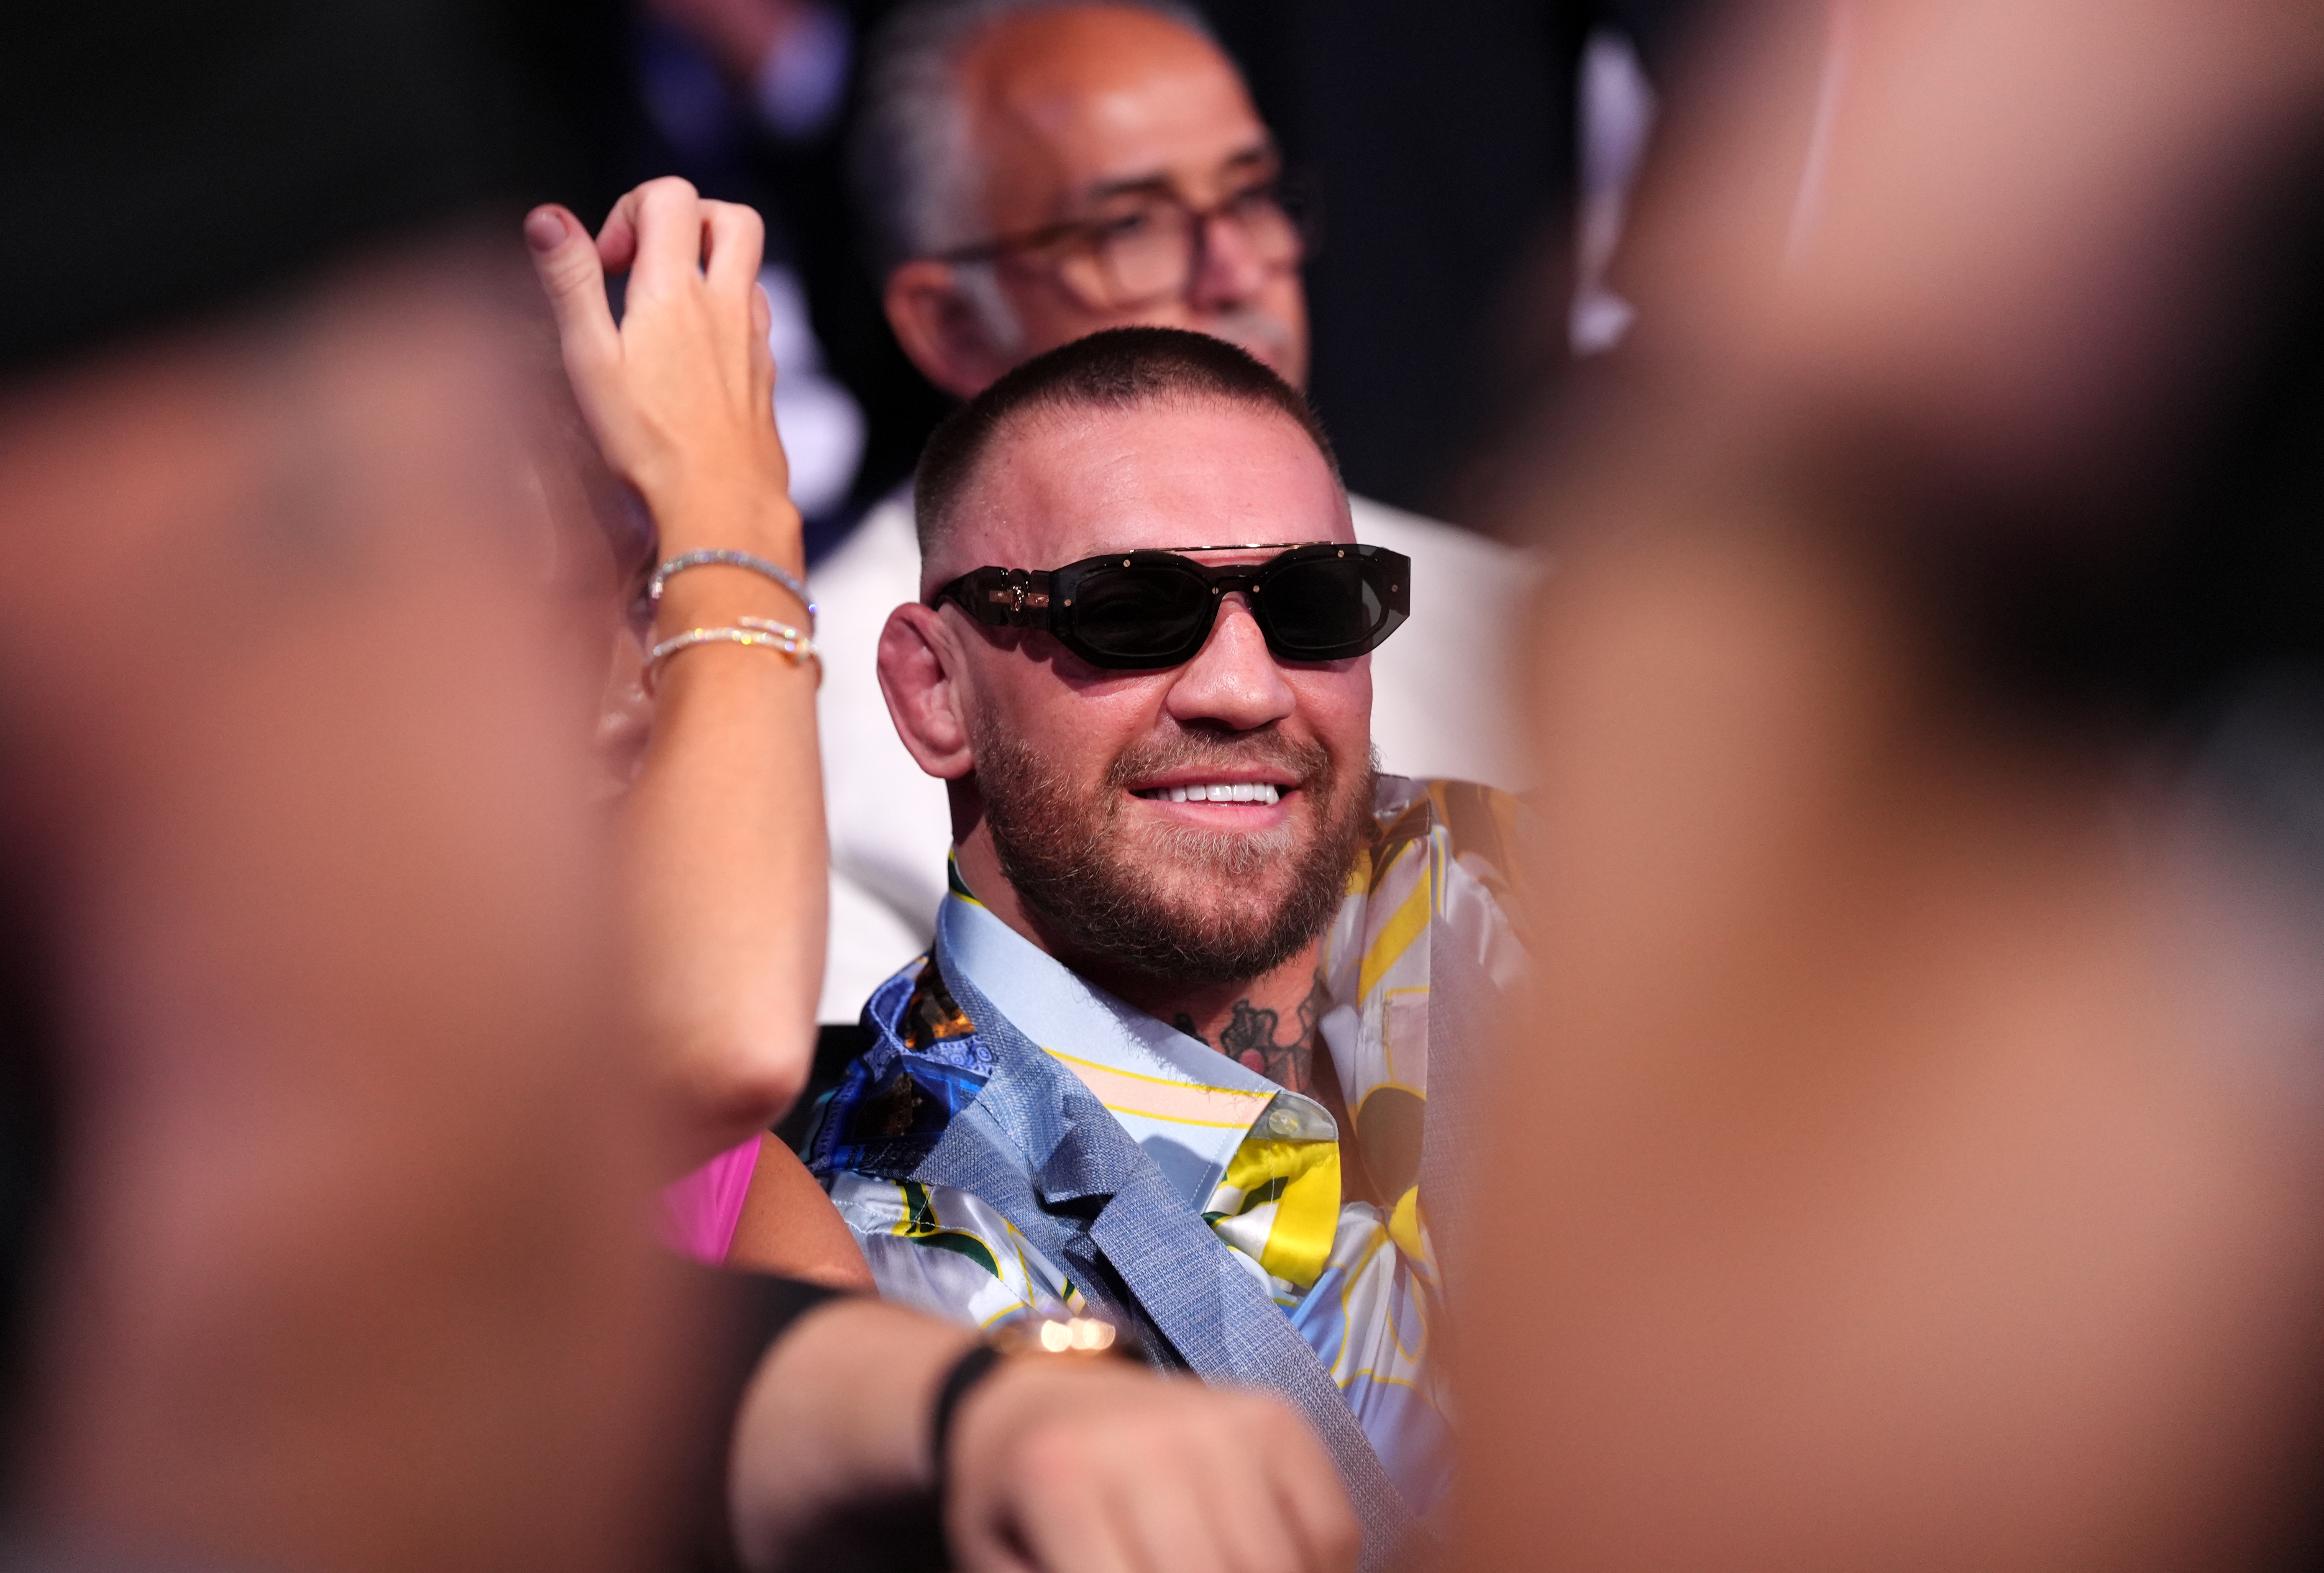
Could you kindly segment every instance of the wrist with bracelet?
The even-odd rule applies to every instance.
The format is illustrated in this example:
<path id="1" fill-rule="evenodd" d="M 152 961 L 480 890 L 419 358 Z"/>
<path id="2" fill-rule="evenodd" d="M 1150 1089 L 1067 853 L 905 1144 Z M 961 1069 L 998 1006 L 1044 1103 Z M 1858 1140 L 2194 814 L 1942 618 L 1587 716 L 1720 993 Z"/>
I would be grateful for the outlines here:
<path id="1" fill-rule="evenodd" d="M 742 615 L 736 620 L 740 626 L 706 626 L 688 629 L 652 646 L 647 654 L 641 673 L 643 686 L 650 698 L 655 692 L 657 669 L 669 657 L 684 650 L 713 643 L 726 643 L 769 650 L 787 656 L 795 667 L 811 661 L 816 663 L 819 688 L 822 671 L 820 653 L 810 637 L 795 627 L 766 619 Z"/>
<path id="2" fill-rule="evenodd" d="M 808 634 L 813 634 L 818 609 L 803 581 L 780 565 L 747 551 L 721 548 L 697 550 L 678 554 L 660 562 L 647 579 L 643 594 L 649 603 L 659 603 L 669 580 L 681 573 L 696 569 L 717 566 L 742 568 L 771 580 L 796 598 L 807 611 Z"/>
<path id="3" fill-rule="evenodd" d="M 745 551 L 718 548 L 699 550 L 678 554 L 661 562 L 648 578 L 643 594 L 646 603 L 659 605 L 669 580 L 687 570 L 714 566 L 742 568 L 771 580 L 799 601 L 807 612 L 807 630 L 763 617 L 738 615 L 734 625 L 700 626 L 683 631 L 653 645 L 646 656 L 642 677 L 648 695 L 652 694 L 659 664 L 681 651 L 717 643 L 769 650 L 787 656 L 794 666 L 814 661 L 820 686 L 823 662 L 812 638 L 818 609 L 803 581 L 779 565 Z"/>
<path id="4" fill-rule="evenodd" d="M 948 1494 L 951 1435 L 962 1403 L 979 1385 L 1013 1357 L 1081 1363 L 1137 1358 L 1130 1344 L 1112 1324 L 1093 1317 L 1036 1319 L 1010 1325 L 971 1346 L 953 1362 L 939 1383 L 930 1411 L 929 1432 L 932 1476 L 940 1508 Z"/>

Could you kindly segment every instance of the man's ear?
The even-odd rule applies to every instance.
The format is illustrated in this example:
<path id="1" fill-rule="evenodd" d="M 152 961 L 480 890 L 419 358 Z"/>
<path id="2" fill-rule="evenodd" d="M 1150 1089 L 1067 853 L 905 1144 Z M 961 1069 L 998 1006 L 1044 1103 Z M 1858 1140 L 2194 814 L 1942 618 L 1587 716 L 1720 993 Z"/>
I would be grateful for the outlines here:
<path id="1" fill-rule="evenodd" d="M 882 629 L 877 653 L 877 678 L 899 738 L 925 773 L 950 782 L 968 775 L 974 763 L 965 717 L 966 696 L 957 680 L 964 655 L 939 611 L 914 603 L 895 607 Z"/>
<path id="2" fill-rule="evenodd" d="M 925 258 L 902 264 L 890 275 L 882 301 L 893 332 L 909 358 L 933 384 L 964 400 L 973 396 L 1008 370 L 1011 363 L 996 344 L 982 311 L 963 289 L 954 265 Z"/>

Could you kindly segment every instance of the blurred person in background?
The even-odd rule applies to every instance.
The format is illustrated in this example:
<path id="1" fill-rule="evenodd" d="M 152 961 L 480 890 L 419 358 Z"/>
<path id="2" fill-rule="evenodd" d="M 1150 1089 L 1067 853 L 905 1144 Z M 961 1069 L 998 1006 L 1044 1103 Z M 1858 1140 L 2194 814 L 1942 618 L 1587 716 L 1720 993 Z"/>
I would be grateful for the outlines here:
<path id="1" fill-rule="evenodd" d="M 624 38 L 633 91 L 614 161 L 625 186 L 671 173 L 686 179 L 707 196 L 751 207 L 767 227 L 760 282 L 770 301 L 770 345 L 784 373 L 774 392 L 789 462 L 790 496 L 805 518 L 809 558 L 861 511 L 852 498 L 872 440 L 893 448 L 894 438 L 869 430 L 863 397 L 913 375 L 890 345 L 850 242 L 839 189 L 837 130 L 853 75 L 854 26 L 844 8 L 814 0 L 645 0 L 632 6 Z M 872 469 L 891 478 L 905 463 L 882 454 L 868 454 Z"/>
<path id="2" fill-rule="evenodd" d="M 778 362 L 789 372 L 779 386 L 793 460 L 794 497 L 807 516 L 809 561 L 815 561 L 861 519 L 863 509 L 908 475 L 921 443 L 949 402 L 913 368 L 889 331 L 848 207 L 843 154 L 859 76 L 861 42 L 896 0 L 631 0 L 628 56 L 636 108 L 618 155 L 624 185 L 674 172 L 712 197 L 752 206 L 769 223 L 767 267 Z"/>
<path id="3" fill-rule="evenodd" d="M 846 9 L 816 0 L 648 0 L 644 9 L 658 20 L 682 30 L 696 41 L 730 83 L 741 89 L 755 118 L 772 134 L 793 143 L 818 137 L 831 131 L 844 103 L 853 52 L 853 32 Z"/>
<path id="4" fill-rule="evenodd" d="M 1603 275 L 1620 236 L 1623 199 L 1645 154 L 1657 99 L 1678 84 L 1705 5 L 1699 0 L 1223 0 L 1200 6 L 1249 79 L 1258 106 L 1295 167 L 1312 172 L 1329 236 L 1305 272 L 1314 354 L 1307 392 L 1331 416 L 1352 489 L 1402 507 L 1489 528 L 1497 522 L 1476 506 L 1518 394 L 1618 347 L 1635 312 Z"/>
<path id="5" fill-rule="evenodd" d="M 1365 1525 L 1365 1567 L 1387 1567 L 1443 1494 L 1452 1453 L 1440 1388 L 1443 1286 L 1432 1210 L 1473 1125 L 1460 1117 L 1480 1029 L 1525 965 L 1510 875 L 1515 801 L 1476 784 L 1379 775 L 1370 764 L 1371 654 L 1405 630 L 1412 563 L 1355 538 L 1327 440 L 1301 395 L 1245 353 L 1206 334 L 1141 326 L 1083 336 L 1007 372 L 936 431 L 915 480 L 922 596 L 890 615 L 878 675 L 906 747 L 949 798 L 955 841 L 934 948 L 879 987 L 864 1014 L 877 1037 L 825 1106 L 807 1151 L 889 1297 L 972 1325 L 1006 1328 L 1091 1308 L 1137 1329 L 1155 1363 L 1282 1393 L 1331 1448 Z"/>
<path id="6" fill-rule="evenodd" d="M 1541 602 L 1534 718 L 1544 769 L 1537 995 L 1511 1027 L 1494 1164 L 1529 1175 L 1525 1247 L 1480 1261 L 1462 1346 L 1462 1420 L 1496 1445 L 1471 1457 L 1458 1567 L 1498 1569 L 2312 1567 L 2324 1275 L 2324 23 L 2314 6 L 2268 0 L 1868 0 L 1762 11 L 1726 40 L 1641 213 L 1626 286 L 1642 308 L 1622 387 L 1569 416 L 1526 507 L 1558 528 L 1561 574 Z"/>
<path id="7" fill-rule="evenodd" d="M 776 1566 L 841 1507 L 881 1500 L 889 1525 L 943 1513 L 961 1567 L 1135 1567 L 1217 1511 L 1184 1460 L 1276 1427 L 1254 1490 L 1279 1539 L 1231 1566 L 1342 1567 L 1353 1539 L 1327 1464 L 1268 1400 L 1163 1384 L 1119 1365 L 999 1356 L 960 1329 L 796 1283 L 693 1274 L 650 1245 L 650 1186 L 703 1136 L 655 1087 L 634 1024 L 656 1015 L 631 989 L 641 947 L 611 912 L 667 921 L 622 887 L 591 794 L 590 725 L 629 578 L 598 529 L 518 286 L 506 202 L 556 141 L 518 88 L 523 33 L 476 8 L 341 4 L 45 14 L 5 62 L 10 193 L 75 244 L 19 249 L 8 263 L 0 442 L 7 510 L 6 769 L 0 773 L 0 1073 L 8 1133 L 7 1563 L 46 1568 L 119 1553 L 158 1567 L 583 1568 L 667 1566 L 689 1542 Z M 796 553 L 769 405 L 755 233 L 667 187 L 618 212 L 604 253 L 645 264 L 622 328 L 567 339 L 581 402 L 613 464 L 671 542 Z M 670 671 L 666 748 L 709 716 L 811 748 L 805 672 L 785 652 L 687 650 Z M 798 810 L 752 852 L 809 907 L 792 953 L 813 976 L 813 760 L 787 757 Z M 687 615 L 757 615 L 776 592 L 706 571 Z M 549 209 L 527 231 L 548 273 L 570 284 L 586 235 Z M 158 271 L 138 240 L 163 231 L 180 266 Z M 762 744 L 727 737 L 728 763 L 752 768 Z"/>
<path id="8" fill-rule="evenodd" d="M 931 383 L 964 399 L 1030 356 L 1104 327 L 1145 324 L 1194 328 L 1237 343 L 1296 387 L 1307 375 L 1307 325 L 1299 270 L 1307 241 L 1274 143 L 1231 64 L 1189 9 L 1129 0 L 923 0 L 894 15 L 870 47 L 855 136 L 855 194 L 896 337 Z M 908 497 L 899 492 L 882 502 L 815 573 L 831 674 L 822 699 L 834 842 L 833 927 L 821 1019 L 853 1021 L 871 988 L 930 939 L 950 831 L 945 800 L 899 744 L 874 681 L 874 652 L 890 608 L 917 597 L 920 571 Z M 1357 539 L 1403 552 L 1415 562 L 1416 626 L 1376 656 L 1374 735 L 1388 770 L 1523 786 L 1511 720 L 1508 654 L 1531 561 L 1479 536 L 1357 497 L 1351 499 Z"/>

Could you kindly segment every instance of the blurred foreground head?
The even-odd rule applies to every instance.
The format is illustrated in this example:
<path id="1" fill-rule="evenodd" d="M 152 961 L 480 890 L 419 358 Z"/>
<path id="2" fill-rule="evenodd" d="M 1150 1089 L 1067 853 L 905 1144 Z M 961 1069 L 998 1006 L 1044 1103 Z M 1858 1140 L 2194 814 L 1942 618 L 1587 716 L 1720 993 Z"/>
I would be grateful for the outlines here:
<path id="1" fill-rule="evenodd" d="M 1708 56 L 1631 243 L 1640 321 L 1622 384 L 1564 416 L 1553 477 L 1522 504 L 1562 532 L 1534 670 L 1545 829 L 1536 1013 L 1514 1032 L 1500 1161 L 1534 1177 L 1521 1248 L 1495 1254 L 1464 1337 L 1471 1493 L 1462 1568 L 1665 1568 L 2257 1567 L 2285 1557 L 2315 1463 L 2324 1279 L 2324 355 L 2317 302 L 2324 27 L 2314 6 L 2262 0 L 1865 0 L 1759 9 Z"/>
<path id="2" fill-rule="evenodd" d="M 595 828 L 584 808 L 585 749 L 611 563 L 539 412 L 546 391 L 503 301 L 531 298 L 515 223 L 558 135 L 516 62 L 512 7 L 215 2 L 41 9 L 11 22 L 0 91 L 16 239 L 0 270 L 0 865 L 5 882 L 11 1364 L 10 1530 L 41 1539 L 284 1568 L 603 1568 L 636 1562 L 650 1530 L 661 1404 L 674 1399 L 671 1311 L 643 1230 L 650 1156 L 608 978 Z"/>

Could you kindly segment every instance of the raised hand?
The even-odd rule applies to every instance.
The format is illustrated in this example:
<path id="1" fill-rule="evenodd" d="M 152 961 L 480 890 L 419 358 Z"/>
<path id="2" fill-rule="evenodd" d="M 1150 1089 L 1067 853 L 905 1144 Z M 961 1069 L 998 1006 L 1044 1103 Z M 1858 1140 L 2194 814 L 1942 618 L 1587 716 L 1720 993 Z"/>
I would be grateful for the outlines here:
<path id="1" fill-rule="evenodd" d="M 788 467 L 771 412 L 775 369 L 767 344 L 768 307 L 757 284 L 764 224 L 750 208 L 702 199 L 685 180 L 664 177 L 634 189 L 618 202 L 595 243 L 570 210 L 552 204 L 536 209 L 526 219 L 525 235 L 557 319 L 566 369 L 607 465 L 645 498 L 661 533 L 661 556 L 709 547 L 742 547 L 797 567 L 798 522 L 788 498 Z M 607 273 L 629 273 L 624 318 L 616 325 L 604 287 Z"/>
<path id="2" fill-rule="evenodd" d="M 567 209 L 548 205 L 529 214 L 524 232 L 557 319 L 568 380 L 608 467 L 642 496 L 658 527 L 659 560 L 714 551 L 745 553 L 764 564 L 701 563 L 669 578 L 654 608 L 650 731 L 623 807 L 635 1019 L 675 1097 L 685 1167 L 756 1138 L 795 1098 L 808 1072 L 823 958 L 826 867 L 815 728 L 815 660 L 762 642 L 778 628 L 811 636 L 813 618 L 799 589 L 804 539 L 773 415 L 767 302 L 757 284 L 764 227 L 751 208 L 703 199 L 687 181 L 664 178 L 623 197 L 595 242 Z M 625 315 L 616 325 L 604 287 L 607 272 L 629 273 Z M 615 638 L 625 672 L 638 671 L 640 652 L 625 629 Z M 759 648 L 722 636 L 757 635 Z"/>

